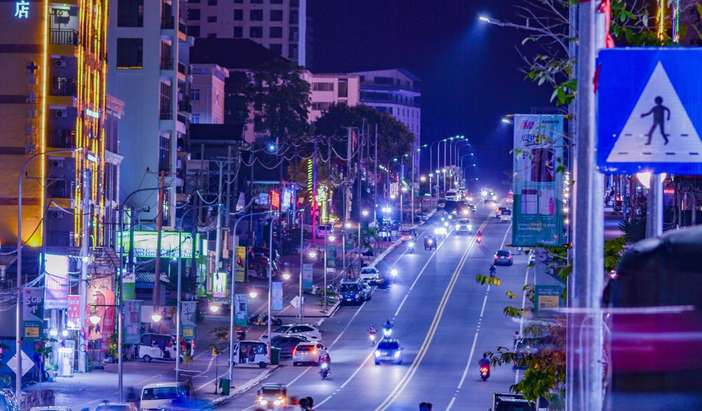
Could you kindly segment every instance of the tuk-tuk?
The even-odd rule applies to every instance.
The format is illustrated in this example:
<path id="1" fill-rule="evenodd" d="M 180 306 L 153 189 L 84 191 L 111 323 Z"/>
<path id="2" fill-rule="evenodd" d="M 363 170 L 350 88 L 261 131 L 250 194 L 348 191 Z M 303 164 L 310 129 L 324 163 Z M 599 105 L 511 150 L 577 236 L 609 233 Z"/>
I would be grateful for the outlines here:
<path id="1" fill-rule="evenodd" d="M 435 238 L 433 236 L 427 235 L 424 239 L 424 249 L 427 250 L 435 250 L 437 246 L 437 242 Z"/>
<path id="2" fill-rule="evenodd" d="M 245 340 L 237 343 L 234 348 L 233 357 L 234 365 L 243 364 L 253 364 L 257 365 L 261 368 L 266 368 L 269 363 L 270 365 L 270 357 L 268 351 L 268 347 L 265 342 L 253 340 Z"/>
<path id="3" fill-rule="evenodd" d="M 142 334 L 138 350 L 138 358 L 144 361 L 149 362 L 154 359 L 163 360 L 175 360 L 176 353 L 175 336 L 170 335 L 150 333 Z"/>

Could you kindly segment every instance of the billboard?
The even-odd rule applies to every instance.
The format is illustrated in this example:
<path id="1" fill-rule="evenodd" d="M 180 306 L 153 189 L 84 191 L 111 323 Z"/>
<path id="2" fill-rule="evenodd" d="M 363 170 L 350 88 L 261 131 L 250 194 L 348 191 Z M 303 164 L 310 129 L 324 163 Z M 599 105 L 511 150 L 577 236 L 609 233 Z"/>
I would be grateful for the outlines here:
<path id="1" fill-rule="evenodd" d="M 513 207 L 512 246 L 555 246 L 562 245 L 567 241 L 562 208 L 562 196 L 565 167 L 565 154 L 566 144 L 564 133 L 564 118 L 560 115 L 514 115 L 513 184 Z"/>
<path id="2" fill-rule="evenodd" d="M 162 231 L 161 240 L 161 256 L 165 258 L 168 257 L 177 258 L 179 254 L 179 242 L 180 244 L 180 257 L 186 259 L 192 258 L 193 252 L 192 232 L 182 232 Z M 134 255 L 139 258 L 152 258 L 156 257 L 157 241 L 157 231 L 134 231 Z M 120 244 L 123 249 L 125 254 L 129 252 L 130 248 L 130 239 L 128 231 L 120 231 L 119 236 Z M 202 250 L 196 250 L 196 257 L 199 257 Z M 196 234 L 196 242 L 199 242 L 199 234 Z"/>
<path id="3" fill-rule="evenodd" d="M 23 338 L 28 341 L 39 340 L 42 336 L 44 310 L 43 303 L 44 289 L 41 287 L 23 287 Z"/>
<path id="4" fill-rule="evenodd" d="M 61 255 L 45 254 L 45 286 L 44 309 L 66 309 L 68 306 L 69 280 L 69 257 L 65 255 Z"/>

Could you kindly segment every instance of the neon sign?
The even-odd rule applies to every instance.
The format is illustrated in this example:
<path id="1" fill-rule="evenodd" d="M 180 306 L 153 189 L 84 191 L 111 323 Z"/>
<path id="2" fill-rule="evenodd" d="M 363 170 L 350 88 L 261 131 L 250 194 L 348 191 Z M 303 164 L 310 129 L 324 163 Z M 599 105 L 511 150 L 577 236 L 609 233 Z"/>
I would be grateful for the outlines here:
<path id="1" fill-rule="evenodd" d="M 28 0 L 19 0 L 15 2 L 15 12 L 14 17 L 21 19 L 28 19 L 29 17 L 29 8 L 30 4 Z"/>

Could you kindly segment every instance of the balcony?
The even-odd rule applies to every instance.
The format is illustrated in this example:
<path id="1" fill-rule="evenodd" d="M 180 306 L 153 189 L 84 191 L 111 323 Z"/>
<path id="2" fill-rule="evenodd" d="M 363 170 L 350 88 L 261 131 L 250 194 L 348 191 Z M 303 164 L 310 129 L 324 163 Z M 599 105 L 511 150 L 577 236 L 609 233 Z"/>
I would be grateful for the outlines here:
<path id="1" fill-rule="evenodd" d="M 185 75 L 188 75 L 188 66 L 182 63 L 183 62 L 178 62 L 178 72 Z"/>
<path id="2" fill-rule="evenodd" d="M 189 98 L 185 98 L 181 100 L 180 100 L 178 104 L 178 111 L 184 113 L 191 113 L 192 111 L 192 106 L 191 102 Z"/>
<path id="3" fill-rule="evenodd" d="M 75 148 L 75 144 L 74 135 L 73 131 L 69 129 L 57 129 L 50 133 L 48 142 L 50 147 L 57 148 Z"/>
<path id="4" fill-rule="evenodd" d="M 76 96 L 76 85 L 75 80 L 65 77 L 59 76 L 51 77 L 50 95 L 55 96 Z"/>
<path id="5" fill-rule="evenodd" d="M 160 65 L 161 70 L 172 70 L 173 68 L 173 62 L 170 54 L 164 54 L 162 53 Z"/>
<path id="6" fill-rule="evenodd" d="M 78 31 L 71 29 L 50 29 L 50 43 L 56 45 L 65 45 L 78 46 Z"/>

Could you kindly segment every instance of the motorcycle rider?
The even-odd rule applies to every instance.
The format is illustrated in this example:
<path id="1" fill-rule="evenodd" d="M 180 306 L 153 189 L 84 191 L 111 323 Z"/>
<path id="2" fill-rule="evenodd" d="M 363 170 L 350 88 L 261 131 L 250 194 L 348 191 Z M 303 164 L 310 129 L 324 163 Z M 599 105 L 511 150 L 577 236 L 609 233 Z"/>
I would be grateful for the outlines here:
<path id="1" fill-rule="evenodd" d="M 325 351 L 320 355 L 319 359 L 320 373 L 322 376 L 322 378 L 326 378 L 326 377 L 330 372 L 331 363 L 331 359 L 329 353 Z"/>
<path id="2" fill-rule="evenodd" d="M 482 239 L 482 233 L 479 229 L 476 234 L 476 239 L 477 243 L 481 243 Z"/>
<path id="3" fill-rule="evenodd" d="M 383 335 L 386 337 L 390 336 L 392 333 L 393 323 L 388 319 L 385 323 L 383 329 Z"/>
<path id="4" fill-rule="evenodd" d="M 375 342 L 376 338 L 377 332 L 376 328 L 372 325 L 370 325 L 368 329 L 368 331 L 369 339 L 372 341 L 370 342 Z"/>
<path id="5" fill-rule="evenodd" d="M 490 275 L 492 277 L 494 277 L 496 273 L 496 268 L 494 264 L 493 263 L 489 269 Z"/>
<path id="6" fill-rule="evenodd" d="M 488 359 L 486 354 L 484 353 L 482 358 L 479 361 L 479 367 L 482 371 L 483 368 L 487 368 L 487 377 L 485 377 L 486 380 L 489 376 L 490 374 L 490 360 Z"/>

